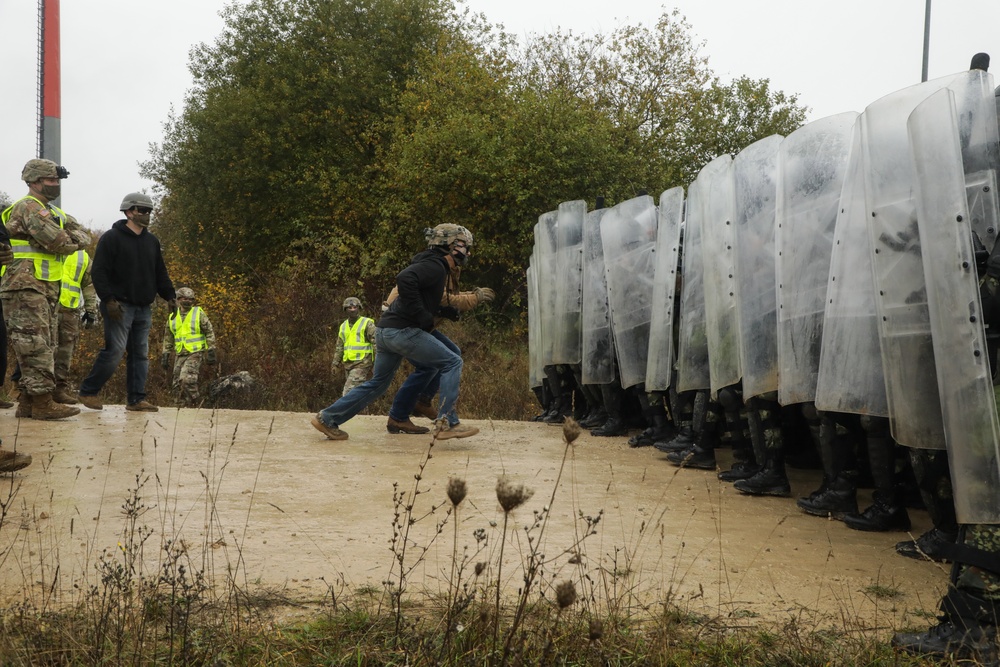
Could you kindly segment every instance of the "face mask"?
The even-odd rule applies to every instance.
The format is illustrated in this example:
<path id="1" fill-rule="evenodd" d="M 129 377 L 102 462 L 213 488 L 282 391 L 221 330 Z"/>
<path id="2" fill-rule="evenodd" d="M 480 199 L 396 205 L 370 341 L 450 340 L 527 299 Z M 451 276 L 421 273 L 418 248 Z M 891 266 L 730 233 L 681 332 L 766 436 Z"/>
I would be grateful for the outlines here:
<path id="1" fill-rule="evenodd" d="M 457 251 L 452 253 L 452 255 L 455 261 L 456 265 L 460 266 L 460 267 L 465 265 L 468 259 L 468 255 Z"/>
<path id="2" fill-rule="evenodd" d="M 131 221 L 143 228 L 148 227 L 150 220 L 150 214 L 142 214 L 135 212 L 132 217 Z"/>
<path id="3" fill-rule="evenodd" d="M 42 185 L 40 191 L 42 195 L 50 201 L 55 199 L 60 196 L 61 185 Z"/>

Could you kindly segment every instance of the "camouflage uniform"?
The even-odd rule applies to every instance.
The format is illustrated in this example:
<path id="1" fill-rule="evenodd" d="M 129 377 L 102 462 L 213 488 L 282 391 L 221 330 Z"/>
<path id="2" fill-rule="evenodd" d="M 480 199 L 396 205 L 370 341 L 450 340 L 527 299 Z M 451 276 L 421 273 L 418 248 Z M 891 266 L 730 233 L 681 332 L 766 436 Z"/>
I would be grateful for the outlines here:
<path id="1" fill-rule="evenodd" d="M 43 281 L 35 277 L 34 260 L 27 258 L 14 259 L 7 268 L 0 285 L 0 294 L 9 338 L 22 372 L 20 386 L 27 395 L 34 396 L 51 394 L 56 386 L 54 352 L 57 341 L 60 281 Z M 18 201 L 13 206 L 6 226 L 12 240 L 23 240 L 35 247 L 56 255 L 66 255 L 88 245 L 91 241 L 90 234 L 80 226 L 73 216 L 67 216 L 61 229 L 55 212 L 50 205 L 44 205 L 34 199 L 26 198 Z"/>
<path id="2" fill-rule="evenodd" d="M 176 357 L 173 365 L 172 388 L 182 403 L 189 406 L 197 405 L 200 399 L 199 384 L 200 369 L 207 354 L 214 353 L 216 342 L 213 326 L 204 310 L 199 308 L 199 324 L 201 332 L 205 336 L 206 348 L 200 351 L 190 352 L 183 349 L 177 352 L 174 333 L 171 329 L 171 320 L 178 317 L 183 318 L 190 309 L 181 307 L 171 314 L 166 324 L 162 347 L 162 353 L 168 355 L 176 350 Z"/>
<path id="3" fill-rule="evenodd" d="M 372 319 L 365 330 L 365 337 L 372 345 L 373 353 L 358 361 L 349 361 L 345 360 L 344 341 L 338 334 L 336 347 L 331 368 L 331 374 L 335 373 L 337 366 L 342 364 L 346 376 L 342 394 L 344 396 L 356 387 L 361 385 L 369 379 L 374 362 L 374 351 L 375 325 Z"/>
<path id="4" fill-rule="evenodd" d="M 73 356 L 80 334 L 80 308 L 70 308 L 60 304 L 58 308 L 58 326 L 57 345 L 54 356 L 54 372 L 57 390 L 70 391 L 69 376 Z M 90 262 L 88 261 L 81 280 L 82 298 L 82 308 L 94 323 L 98 318 L 98 301 L 96 293 L 91 281 L 90 270 Z"/>

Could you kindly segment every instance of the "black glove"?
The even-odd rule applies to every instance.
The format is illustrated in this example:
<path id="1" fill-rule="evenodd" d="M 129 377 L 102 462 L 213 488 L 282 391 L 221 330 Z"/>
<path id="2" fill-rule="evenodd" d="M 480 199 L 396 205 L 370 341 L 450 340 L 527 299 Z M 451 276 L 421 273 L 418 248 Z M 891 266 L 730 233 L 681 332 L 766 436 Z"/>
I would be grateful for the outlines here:
<path id="1" fill-rule="evenodd" d="M 177 303 L 175 299 L 172 299 L 167 301 L 168 308 L 169 308 L 171 312 L 177 311 L 178 307 Z"/>
<path id="2" fill-rule="evenodd" d="M 94 327 L 97 323 L 97 319 L 95 315 L 89 312 L 85 312 L 81 319 L 82 324 L 85 329 L 90 329 Z"/>
<path id="3" fill-rule="evenodd" d="M 110 300 L 105 305 L 107 316 L 114 321 L 121 321 L 123 314 L 121 304 L 115 300 Z"/>
<path id="4" fill-rule="evenodd" d="M 442 306 L 438 308 L 436 315 L 457 322 L 460 318 L 460 313 L 457 308 L 450 306 Z"/>
<path id="5" fill-rule="evenodd" d="M 207 350 L 206 358 L 208 365 L 215 365 L 217 362 L 216 350 L 214 349 Z"/>
<path id="6" fill-rule="evenodd" d="M 170 361 L 170 352 L 163 352 L 161 355 L 161 359 L 160 361 L 161 367 L 165 370 L 170 370 L 171 366 Z"/>
<path id="7" fill-rule="evenodd" d="M 0 244 L 0 264 L 5 265 L 12 263 L 14 258 L 12 248 L 8 245 L 4 244 Z"/>

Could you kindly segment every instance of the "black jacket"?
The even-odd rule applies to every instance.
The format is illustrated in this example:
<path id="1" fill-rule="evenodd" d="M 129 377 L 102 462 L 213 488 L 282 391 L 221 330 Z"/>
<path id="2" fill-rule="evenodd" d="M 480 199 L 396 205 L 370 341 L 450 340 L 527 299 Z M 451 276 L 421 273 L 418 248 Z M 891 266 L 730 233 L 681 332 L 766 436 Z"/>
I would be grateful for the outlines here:
<path id="1" fill-rule="evenodd" d="M 137 306 L 149 306 L 158 294 L 166 300 L 174 300 L 175 292 L 163 259 L 159 240 L 145 228 L 138 235 L 127 227 L 127 220 L 116 221 L 109 231 L 103 234 L 98 244 L 92 264 L 91 275 L 93 284 L 100 299 L 104 302 L 115 300 Z"/>
<path id="2" fill-rule="evenodd" d="M 398 296 L 375 326 L 382 328 L 394 328 L 399 329 L 417 327 L 425 331 L 431 331 L 434 327 L 434 315 L 440 306 L 449 272 L 445 249 L 431 248 L 416 255 L 409 266 L 397 275 L 396 281 Z"/>

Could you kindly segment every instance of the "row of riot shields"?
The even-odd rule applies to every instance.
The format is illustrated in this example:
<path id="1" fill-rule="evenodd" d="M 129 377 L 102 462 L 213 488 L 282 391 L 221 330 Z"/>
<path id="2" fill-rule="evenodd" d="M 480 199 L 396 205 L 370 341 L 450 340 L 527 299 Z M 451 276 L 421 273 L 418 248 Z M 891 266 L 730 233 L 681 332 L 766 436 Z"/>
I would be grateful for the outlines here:
<path id="1" fill-rule="evenodd" d="M 997 418 L 977 278 L 977 250 L 988 253 L 995 245 L 999 228 L 997 188 L 1000 152 L 992 76 L 976 69 L 917 85 L 879 99 L 859 114 L 851 112 L 816 120 L 788 135 L 763 138 L 732 157 L 725 154 L 707 163 L 687 189 L 673 188 L 654 198 L 642 195 L 609 208 L 587 212 L 583 201 L 568 202 L 539 217 L 528 279 L 532 383 L 540 382 L 544 364 L 580 364 L 584 384 L 641 385 L 646 391 L 719 389 L 740 384 L 745 398 L 776 394 L 781 405 L 812 403 L 824 411 L 888 417 L 895 440 L 908 447 L 949 450 L 959 519 L 965 522 L 1000 523 L 1000 425 Z"/>

